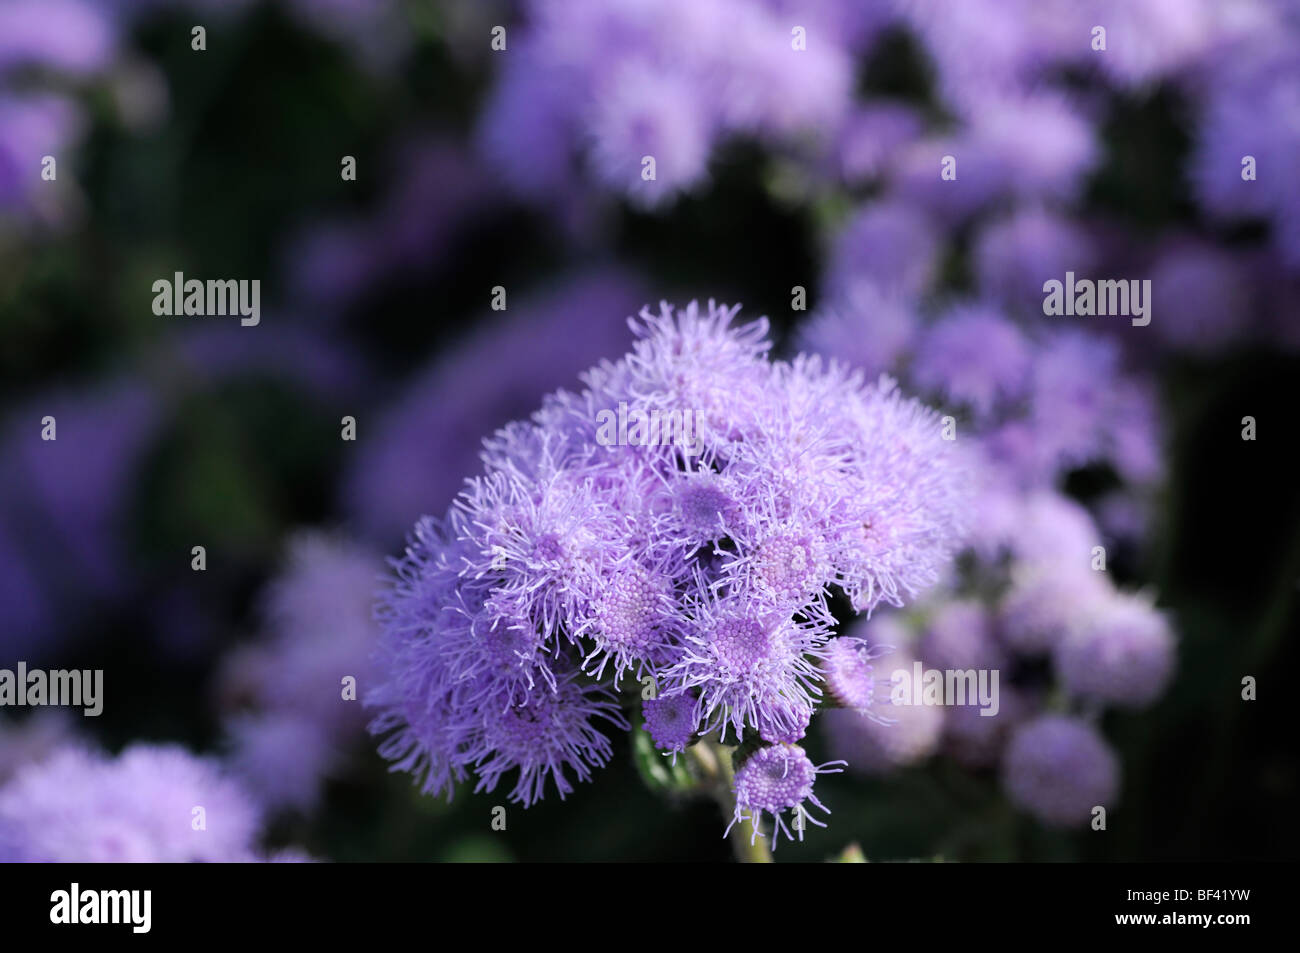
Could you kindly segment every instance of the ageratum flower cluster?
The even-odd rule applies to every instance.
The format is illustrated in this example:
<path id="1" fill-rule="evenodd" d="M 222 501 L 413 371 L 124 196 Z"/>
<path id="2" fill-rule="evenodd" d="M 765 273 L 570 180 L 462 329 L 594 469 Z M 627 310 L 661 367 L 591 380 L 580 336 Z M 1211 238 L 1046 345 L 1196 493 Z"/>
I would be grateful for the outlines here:
<path id="1" fill-rule="evenodd" d="M 493 791 L 507 776 L 511 799 L 530 806 L 552 785 L 562 797 L 610 758 L 609 731 L 629 728 L 616 692 L 654 684 L 643 722 L 659 750 L 674 756 L 709 733 L 752 753 L 736 774 L 737 819 L 790 810 L 802 819 L 816 769 L 798 744 L 819 704 L 870 704 L 870 686 L 827 688 L 828 673 L 871 679 L 871 666 L 843 664 L 861 646 L 836 646 L 829 596 L 840 591 L 858 613 L 902 601 L 933 582 L 962 538 L 964 471 L 934 412 L 900 394 L 889 377 L 868 385 L 860 374 L 816 357 L 770 362 L 767 321 L 734 324 L 738 308 L 710 304 L 644 311 L 629 322 L 636 337 L 631 354 L 586 371 L 581 392 L 557 391 L 529 421 L 510 424 L 485 441 L 485 473 L 469 481 L 444 519 L 421 518 L 381 605 L 380 685 L 368 696 L 383 754 L 437 795 L 474 776 L 476 791 Z M 683 439 L 645 423 L 688 419 L 697 431 Z M 611 413 L 634 424 L 611 440 Z"/>

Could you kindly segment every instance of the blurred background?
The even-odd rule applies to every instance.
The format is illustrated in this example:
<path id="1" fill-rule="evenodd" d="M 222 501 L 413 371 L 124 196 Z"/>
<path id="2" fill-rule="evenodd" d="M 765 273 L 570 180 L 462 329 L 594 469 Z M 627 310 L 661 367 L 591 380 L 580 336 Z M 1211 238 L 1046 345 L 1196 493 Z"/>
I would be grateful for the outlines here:
<path id="1" fill-rule="evenodd" d="M 1295 470 L 1300 352 L 1300 6 L 1288 0 L 968 0 L 668 0 L 415 2 L 411 0 L 0 0 L 0 666 L 105 669 L 105 714 L 0 710 L 0 784 L 67 744 L 89 744 L 113 754 L 134 741 L 173 742 L 221 760 L 265 806 L 264 847 L 296 847 L 321 860 L 727 860 L 717 806 L 648 790 L 625 737 L 596 781 L 489 827 L 495 797 L 459 791 L 451 806 L 420 795 L 406 774 L 388 774 L 357 714 L 322 705 L 344 671 L 364 686 L 370 594 L 419 515 L 442 513 L 477 464 L 479 440 L 629 344 L 626 317 L 648 304 L 716 298 L 770 318 L 778 355 L 812 351 L 898 377 L 979 440 L 997 488 L 980 505 L 1020 522 L 1031 499 L 1048 538 L 1065 522 L 1106 546 L 1106 585 L 1155 607 L 1173 639 L 1154 697 L 1076 699 L 1065 664 L 1008 637 L 1007 580 L 1038 557 L 993 528 L 916 610 L 872 619 L 927 660 L 992 646 L 1013 657 L 1019 712 L 977 740 L 959 720 L 898 729 L 893 741 L 814 732 L 809 746 L 828 757 L 853 748 L 871 768 L 819 780 L 832 827 L 777 850 L 777 860 L 825 860 L 855 841 L 870 860 L 1107 860 L 1280 858 L 1295 856 L 1297 771 L 1283 679 L 1296 660 L 1300 509 Z M 1081 823 L 1048 823 L 1008 776 L 1007 741 L 1030 712 L 1064 711 L 1092 726 L 1116 759 L 1119 797 L 1104 834 Z M 1153 281 L 1152 319 L 1044 316 L 1041 284 L 1066 273 Z M 154 314 L 152 283 L 173 276 L 260 280 L 261 320 Z M 1258 678 L 1258 701 L 1241 700 L 1243 677 Z"/>

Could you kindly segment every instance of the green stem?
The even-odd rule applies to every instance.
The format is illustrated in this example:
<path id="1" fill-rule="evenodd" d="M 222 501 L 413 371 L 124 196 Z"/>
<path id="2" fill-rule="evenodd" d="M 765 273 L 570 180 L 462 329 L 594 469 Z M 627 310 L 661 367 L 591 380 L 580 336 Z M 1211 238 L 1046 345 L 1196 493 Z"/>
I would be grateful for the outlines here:
<path id="1" fill-rule="evenodd" d="M 690 749 L 718 804 L 726 822 L 730 823 L 734 813 L 734 773 L 732 767 L 733 748 L 708 739 L 698 743 Z M 737 823 L 731 827 L 729 836 L 737 861 L 744 863 L 772 863 L 773 859 L 766 839 L 761 836 L 753 837 L 753 832 L 746 824 Z"/>

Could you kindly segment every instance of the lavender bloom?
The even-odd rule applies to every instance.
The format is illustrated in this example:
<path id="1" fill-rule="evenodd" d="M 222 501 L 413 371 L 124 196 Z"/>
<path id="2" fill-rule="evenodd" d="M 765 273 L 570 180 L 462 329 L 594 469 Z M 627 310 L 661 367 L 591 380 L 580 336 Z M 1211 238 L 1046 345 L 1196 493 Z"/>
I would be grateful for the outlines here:
<path id="1" fill-rule="evenodd" d="M 911 372 L 919 387 L 942 394 L 952 402 L 970 407 L 977 420 L 986 420 L 999 406 L 1017 399 L 1024 393 L 1029 379 L 1030 347 L 1018 329 L 995 310 L 984 306 L 957 306 L 924 333 Z"/>
<path id="2" fill-rule="evenodd" d="M 292 541 L 286 569 L 269 588 L 265 604 L 266 625 L 272 636 L 266 643 L 231 660 L 224 677 L 226 695 L 249 705 L 256 714 L 240 713 L 231 724 L 232 764 L 265 806 L 271 809 L 286 807 L 311 808 L 316 801 L 320 780 L 335 768 L 346 748 L 361 735 L 365 720 L 358 700 L 372 682 L 369 656 L 377 643 L 377 629 L 372 619 L 373 600 L 380 583 L 383 560 L 361 547 L 319 534 L 301 534 Z"/>
<path id="3" fill-rule="evenodd" d="M 888 674 L 880 671 L 872 663 L 892 650 L 887 646 L 870 646 L 865 640 L 851 637 L 840 637 L 831 640 L 826 647 L 822 662 L 823 676 L 829 692 L 839 705 L 869 716 L 875 714 L 877 704 L 887 704 L 887 699 L 877 697 L 888 690 Z"/>
<path id="4" fill-rule="evenodd" d="M 1015 731 L 1009 743 L 1003 764 L 1003 786 L 1011 800 L 1047 825 L 1061 827 L 1080 825 L 1088 820 L 1094 807 L 1112 808 L 1118 792 L 1120 769 L 1115 754 L 1092 726 L 1085 721 L 1048 713 L 1028 722 Z"/>
<path id="5" fill-rule="evenodd" d="M 774 745 L 758 749 L 736 770 L 734 784 L 736 807 L 727 834 L 736 823 L 751 822 L 751 843 L 757 838 L 763 813 L 771 814 L 773 822 L 772 846 L 775 847 L 778 835 L 783 833 L 790 841 L 794 838 L 781 816 L 788 810 L 793 812 L 795 830 L 802 841 L 806 821 L 825 828 L 825 823 L 812 816 L 805 805 L 809 803 L 826 813 L 830 813 L 813 792 L 815 776 L 826 773 L 840 773 L 843 762 L 837 761 L 815 766 L 801 747 L 794 745 Z"/>
<path id="6" fill-rule="evenodd" d="M 1215 74 L 1190 175 L 1203 205 L 1213 214 L 1226 220 L 1245 216 L 1267 219 L 1272 223 L 1275 241 L 1288 267 L 1300 267 L 1300 187 L 1290 173 L 1300 144 L 1300 108 L 1297 104 L 1298 64 L 1294 30 L 1273 32 L 1226 62 Z M 1245 156 L 1254 158 L 1255 177 L 1246 179 Z"/>
<path id="7" fill-rule="evenodd" d="M 153 395 L 147 388 L 128 382 L 116 382 L 86 392 L 53 394 L 33 400 L 21 412 L 12 416 L 5 439 L 6 479 L 10 490 L 10 505 L 21 499 L 28 518 L 40 518 L 50 547 L 62 546 L 73 563 L 63 567 L 63 573 L 76 573 L 87 591 L 108 595 L 122 586 L 122 557 L 116 540 L 121 539 L 120 524 L 134 472 L 157 429 L 160 414 Z M 55 418 L 56 440 L 42 440 L 42 417 Z"/>
<path id="8" fill-rule="evenodd" d="M 946 755 L 967 768 L 980 769 L 995 765 L 1001 756 L 1007 737 L 1032 711 L 1031 702 L 1015 689 L 1003 683 L 998 691 L 998 709 L 996 714 L 986 714 L 981 706 L 973 704 L 951 706 L 945 711 L 941 747 Z"/>
<path id="9" fill-rule="evenodd" d="M 1044 282 L 1048 277 L 1064 275 L 1067 270 L 1080 274 L 1090 274 L 1097 254 L 1090 239 L 1078 225 L 1035 204 L 990 224 L 980 232 L 973 250 L 974 266 L 982 294 L 1009 307 L 1041 315 Z"/>
<path id="10" fill-rule="evenodd" d="M 870 611 L 882 601 L 895 606 L 938 581 L 940 569 L 951 559 L 967 532 L 967 493 L 969 470 L 965 457 L 943 438 L 939 415 L 915 402 L 902 399 L 892 379 L 883 378 L 855 419 L 860 446 L 876 448 L 858 461 L 864 478 L 858 485 L 858 496 L 842 510 L 848 526 L 839 536 L 842 585 L 857 611 Z"/>
<path id="11" fill-rule="evenodd" d="M 1114 0 L 1095 0 L 1081 12 L 1083 16 L 1092 15 L 1092 21 L 1084 29 L 1089 31 L 1094 24 L 1104 24 L 1107 29 L 1107 46 L 1105 52 L 1086 58 L 1120 87 L 1146 89 L 1163 76 L 1177 75 L 1219 44 L 1233 31 L 1233 19 L 1244 15 L 1240 12 L 1229 12 L 1209 0 L 1146 0 L 1137 4 Z M 1083 61 L 1087 53 L 1076 57 Z"/>
<path id="12" fill-rule="evenodd" d="M 953 670 L 982 669 L 999 671 L 1007 667 L 1007 656 L 995 637 L 994 620 L 979 601 L 967 599 L 957 599 L 944 603 L 934 611 L 927 624 L 925 633 L 918 647 L 918 653 L 927 665 L 938 669 Z"/>
<path id="13" fill-rule="evenodd" d="M 31 862 L 21 831 L 16 826 L 5 820 L 0 820 L 0 863 L 6 864 Z"/>
<path id="14" fill-rule="evenodd" d="M 937 706 L 911 705 L 892 705 L 885 703 L 879 708 L 877 719 L 850 709 L 827 710 L 823 718 L 828 747 L 831 753 L 848 762 L 850 772 L 867 777 L 883 775 L 903 767 L 919 764 L 937 750 L 942 734 L 945 717 L 943 710 Z"/>
<path id="15" fill-rule="evenodd" d="M 267 625 L 274 634 L 270 647 L 277 660 L 261 694 L 269 703 L 301 713 L 319 725 L 336 729 L 355 724 L 359 716 L 353 705 L 340 701 L 342 680 L 354 677 L 363 687 L 370 677 L 368 659 L 377 637 L 371 611 L 383 564 L 379 556 L 360 546 L 316 533 L 299 535 L 291 541 L 288 563 L 283 574 L 272 584 L 266 599 Z"/>
<path id="16" fill-rule="evenodd" d="M 810 709 L 815 700 L 817 675 L 812 659 L 820 656 L 828 633 L 824 625 L 796 623 L 775 604 L 707 599 L 689 609 L 696 620 L 683 645 L 680 660 L 664 674 L 676 690 L 696 690 L 699 694 L 698 708 L 707 732 L 720 727 L 724 741 L 729 726 L 739 738 L 747 724 L 771 731 L 801 735 L 803 726 L 791 720 L 792 711 L 781 702 L 793 700 L 799 703 L 794 710 Z"/>
<path id="17" fill-rule="evenodd" d="M 34 862 L 225 862 L 250 860 L 261 819 L 247 795 L 211 762 L 191 755 L 179 747 L 136 744 L 114 759 L 99 753 L 67 747 L 45 761 L 25 767 L 0 790 L 0 825 L 17 831 L 23 855 Z"/>
<path id="18" fill-rule="evenodd" d="M 906 150 L 897 173 L 896 194 L 939 219 L 956 224 L 996 202 L 1011 199 L 1069 201 L 1076 197 L 1084 177 L 1099 158 L 1090 120 L 1065 97 L 1041 92 L 1029 94 L 990 98 L 973 107 L 968 126 L 952 136 L 917 143 Z M 956 159 L 955 180 L 941 177 L 945 155 Z"/>
<path id="19" fill-rule="evenodd" d="M 478 135 L 483 149 L 515 187 L 535 197 L 568 188 L 574 158 L 584 160 L 600 180 L 648 208 L 668 201 L 702 181 L 710 152 L 727 137 L 746 133 L 782 143 L 807 132 L 833 133 L 847 108 L 852 84 L 850 57 L 843 44 L 853 37 L 824 25 L 830 18 L 816 17 L 804 24 L 816 53 L 794 48 L 790 19 L 759 4 L 727 0 L 706 4 L 672 0 L 651 7 L 635 0 L 557 2 L 532 0 L 527 30 L 521 38 L 512 37 L 511 55 L 491 99 Z M 612 50 L 620 68 L 608 69 Z M 646 159 L 654 159 L 654 176 L 650 175 Z"/>
<path id="20" fill-rule="evenodd" d="M 980 526 L 976 538 L 985 555 L 995 559 L 998 552 L 1006 552 L 1016 559 L 1032 566 L 1060 567 L 1066 572 L 1082 572 L 1089 568 L 1093 547 L 1100 543 L 1100 534 L 1089 513 L 1080 504 L 1053 491 L 1041 490 L 1025 494 L 1006 494 L 1005 488 L 990 490 L 980 507 L 989 518 Z"/>
<path id="21" fill-rule="evenodd" d="M 898 4 L 907 24 L 919 35 L 937 70 L 940 90 L 947 102 L 961 110 L 971 110 L 984 96 L 1008 94 L 1024 88 L 1035 81 L 1061 48 L 1061 34 L 1069 28 L 1061 17 L 1063 4 L 1051 5 L 1026 0 L 981 0 L 955 5 L 936 0 L 912 0 Z M 1087 30 L 1077 38 L 1080 44 L 1086 43 Z"/>
<path id="22" fill-rule="evenodd" d="M 1071 627 L 1094 611 L 1098 605 L 1111 596 L 1110 587 L 1099 574 L 1082 567 L 1070 569 L 1060 565 L 1021 565 L 1014 574 L 1012 586 L 1003 598 L 999 607 L 1002 639 L 1015 651 L 1028 655 L 1039 655 L 1049 652 L 1061 642 Z"/>
<path id="23" fill-rule="evenodd" d="M 1030 88 L 1042 82 L 1054 66 L 1091 67 L 1121 87 L 1144 88 L 1161 78 L 1189 68 L 1214 45 L 1244 28 L 1234 21 L 1253 18 L 1236 3 L 1230 13 L 1208 0 L 1152 0 L 1137 4 L 1119 0 L 980 0 L 954 5 L 936 0 L 900 0 L 899 8 L 930 51 L 938 69 L 941 89 L 950 103 L 964 111 L 976 108 L 984 97 Z M 1106 27 L 1106 50 L 1093 50 L 1093 27 Z"/>
<path id="24" fill-rule="evenodd" d="M 309 811 L 318 804 L 322 779 L 331 771 L 338 756 L 329 736 L 316 724 L 294 713 L 273 711 L 261 714 L 236 716 L 228 725 L 231 770 L 241 780 L 260 806 L 270 812 L 290 808 Z"/>
<path id="25" fill-rule="evenodd" d="M 696 734 L 715 731 L 788 745 L 803 737 L 822 695 L 824 653 L 834 622 L 827 599 L 835 586 L 865 611 L 928 586 L 960 540 L 965 515 L 964 470 L 931 411 L 901 397 L 891 379 L 867 386 L 859 375 L 813 357 L 770 363 L 765 321 L 734 325 L 737 309 L 712 304 L 644 311 L 631 323 L 637 339 L 626 357 L 595 366 L 582 376 L 584 391 L 552 393 L 529 423 L 509 424 L 484 443 L 484 474 L 469 481 L 444 520 L 421 519 L 382 604 L 381 682 L 368 699 L 383 754 L 437 794 L 476 774 L 478 790 L 489 790 L 518 768 L 511 798 L 531 805 L 552 783 L 562 796 L 609 758 L 605 726 L 627 727 L 612 696 L 624 678 L 655 677 L 659 697 L 645 706 L 646 724 L 661 750 L 678 751 Z"/>
<path id="26" fill-rule="evenodd" d="M 855 183 L 886 175 L 894 156 L 919 137 L 923 130 L 923 120 L 915 110 L 895 104 L 862 106 L 848 116 L 843 123 L 835 149 L 835 174 L 847 183 Z"/>
<path id="27" fill-rule="evenodd" d="M 0 74 L 17 67 L 36 66 L 67 74 L 84 75 L 96 72 L 106 67 L 115 52 L 116 38 L 113 26 L 95 4 L 76 0 L 8 0 L 0 9 Z"/>
<path id="28" fill-rule="evenodd" d="M 850 293 L 856 281 L 869 280 L 887 294 L 898 294 L 914 300 L 931 282 L 937 272 L 940 248 L 938 237 L 931 223 L 911 206 L 894 201 L 872 203 L 856 215 L 836 238 L 827 269 L 827 284 L 832 295 Z"/>
<path id="29" fill-rule="evenodd" d="M 829 303 L 813 314 L 799 329 L 797 343 L 800 351 L 844 362 L 870 378 L 892 369 L 909 349 L 916 335 L 918 319 L 913 308 L 900 296 L 883 292 L 874 282 L 865 279 L 852 281 Z"/>
<path id="30" fill-rule="evenodd" d="M 1046 457 L 1058 467 L 1074 467 L 1106 458 L 1113 448 L 1108 439 L 1110 425 L 1122 418 L 1126 403 L 1138 394 L 1116 387 L 1120 376 L 1118 347 L 1110 340 L 1079 331 L 1063 331 L 1048 340 L 1034 360 L 1032 425 Z"/>
<path id="31" fill-rule="evenodd" d="M 675 754 L 683 750 L 697 738 L 696 698 L 684 693 L 679 695 L 643 699 L 644 726 L 658 749 Z"/>
<path id="32" fill-rule="evenodd" d="M 833 755 L 846 760 L 850 772 L 868 776 L 884 774 L 901 767 L 920 763 L 937 749 L 943 729 L 944 713 L 942 707 L 922 704 L 895 704 L 892 687 L 893 674 L 902 671 L 910 678 L 915 656 L 906 648 L 897 648 L 873 662 L 873 666 L 885 682 L 885 693 L 874 705 L 870 714 L 850 709 L 833 710 L 825 712 L 824 723 L 829 749 Z"/>
<path id="33" fill-rule="evenodd" d="M 632 65 L 620 70 L 609 81 L 607 96 L 596 104 L 590 126 L 593 143 L 591 157 L 595 173 L 610 189 L 627 193 L 634 203 L 652 208 L 681 192 L 689 191 L 705 178 L 710 145 L 711 121 L 698 97 L 695 86 L 681 77 L 663 76 L 645 65 Z M 643 158 L 648 155 L 656 161 L 654 180 L 643 178 Z"/>
<path id="34" fill-rule="evenodd" d="M 1174 638 L 1165 619 L 1144 597 L 1115 593 L 1082 616 L 1057 646 L 1054 656 L 1055 667 L 1068 691 L 1084 699 L 1129 708 L 1144 708 L 1162 693 L 1172 673 L 1175 660 Z"/>
<path id="35" fill-rule="evenodd" d="M 47 155 L 61 155 L 65 147 L 78 138 L 83 118 L 78 107 L 65 97 L 54 94 L 30 94 L 15 96 L 0 91 L 0 216 L 15 213 L 57 220 L 62 212 L 44 199 L 45 191 L 52 184 L 41 181 L 42 158 Z"/>

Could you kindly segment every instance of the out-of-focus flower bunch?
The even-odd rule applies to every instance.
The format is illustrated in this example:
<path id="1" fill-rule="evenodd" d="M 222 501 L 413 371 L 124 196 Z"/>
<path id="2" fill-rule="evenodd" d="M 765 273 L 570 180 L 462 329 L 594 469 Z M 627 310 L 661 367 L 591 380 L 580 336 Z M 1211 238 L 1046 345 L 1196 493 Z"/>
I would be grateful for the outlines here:
<path id="1" fill-rule="evenodd" d="M 82 745 L 69 744 L 41 760 L 22 767 L 0 791 L 0 862 L 118 862 L 240 862 L 257 860 L 256 841 L 262 817 L 255 801 L 213 761 L 194 757 L 180 747 L 136 744 L 112 758 Z"/>
<path id="2" fill-rule="evenodd" d="M 264 808 L 310 810 L 316 806 L 323 781 L 338 771 L 365 732 L 359 694 L 371 681 L 369 657 L 374 645 L 373 603 L 383 564 L 379 556 L 342 537 L 306 532 L 292 539 L 285 568 L 264 594 L 265 637 L 228 656 L 218 692 L 226 715 L 231 767 Z"/>
<path id="3" fill-rule="evenodd" d="M 311 516 L 360 537 L 298 535 L 283 570 L 263 591 L 260 639 L 227 653 L 217 682 L 223 765 L 143 744 L 112 758 L 52 719 L 0 723 L 0 856 L 33 859 L 255 859 L 264 818 L 313 817 L 331 781 L 353 766 L 364 720 L 347 680 L 374 706 L 382 753 L 436 794 L 466 783 L 528 804 L 588 778 L 613 755 L 613 731 L 629 729 L 642 774 L 721 791 L 729 818 L 801 835 L 817 799 L 814 716 L 851 774 L 879 776 L 936 756 L 989 779 L 1046 825 L 1074 827 L 1119 800 L 1121 762 L 1101 729 L 1108 712 L 1143 710 L 1161 697 L 1176 670 L 1176 620 L 1131 565 L 1146 556 L 1166 473 L 1159 369 L 1252 346 L 1300 346 L 1300 186 L 1300 7 L 1292 0 L 503 0 L 430 9 L 393 0 L 0 0 L 0 257 L 0 301 L 14 273 L 41 288 L 77 227 L 127 154 L 101 148 L 100 138 L 145 142 L 168 122 L 174 86 L 140 48 L 186 49 L 192 20 L 223 32 L 301 30 L 349 76 L 338 102 L 399 101 L 411 51 L 462 70 L 483 99 L 450 121 L 424 101 L 403 128 L 352 127 L 345 147 L 388 155 L 300 220 L 274 223 L 271 314 L 254 335 L 192 322 L 121 324 L 127 358 L 50 361 L 67 379 L 26 392 L 0 427 L 0 647 L 7 658 L 61 659 L 88 648 L 87 629 L 135 604 L 170 659 L 215 650 L 211 601 L 237 605 L 253 563 L 281 550 L 269 512 L 287 496 L 267 478 L 263 513 L 231 530 L 226 566 L 199 580 L 175 562 L 191 524 L 149 553 L 131 524 L 145 480 L 162 470 L 170 508 L 224 526 L 224 508 L 188 505 L 218 458 L 238 459 L 247 478 L 213 486 L 262 484 L 247 416 L 216 413 L 238 391 L 273 384 L 306 399 L 288 412 L 295 425 L 355 414 L 364 437 L 321 469 L 335 477 Z M 771 362 L 766 331 L 714 306 L 642 314 L 631 353 L 621 317 L 651 297 L 718 292 L 707 260 L 684 282 L 661 260 L 738 153 L 757 157 L 760 198 L 802 216 L 813 243 L 782 361 Z M 455 271 L 467 234 L 488 245 L 536 227 L 563 273 L 519 289 L 502 253 L 509 313 L 488 315 L 472 292 L 473 331 L 448 334 L 425 364 L 389 366 L 356 325 L 401 311 L 383 297 Z M 1043 314 L 1043 283 L 1066 276 L 1152 279 L 1151 321 Z M 996 716 L 971 705 L 888 705 L 891 673 L 913 667 L 1000 673 Z M 84 243 L 129 285 L 166 267 L 153 232 L 116 267 L 113 227 Z M 378 557 L 420 515 L 443 512 L 482 450 L 484 467 L 441 519 L 422 519 L 373 620 Z M 1115 133 L 1170 119 L 1177 147 L 1152 180 L 1127 181 L 1146 157 Z M 193 138 L 160 138 L 160 168 L 179 172 Z M 590 365 L 581 392 L 553 394 L 530 420 L 503 427 Z M 650 419 L 684 425 L 688 440 L 647 440 Z M 640 249 L 636 230 L 654 221 L 674 238 Z M 120 287 L 105 295 L 107 318 L 137 306 Z M 57 417 L 59 441 L 41 441 L 31 421 Z M 198 803 L 215 819 L 208 837 L 188 825 Z M 201 449 L 192 472 L 176 443 Z M 382 629 L 378 672 L 367 658 Z"/>
<path id="4" fill-rule="evenodd" d="M 853 54 L 874 34 L 880 14 L 868 5 L 828 2 L 807 5 L 729 0 L 705 3 L 675 0 L 665 3 L 534 0 L 523 5 L 527 29 L 512 47 L 479 131 L 484 148 L 519 192 L 552 202 L 572 193 L 583 170 L 594 180 L 646 209 L 661 206 L 706 182 L 711 155 L 722 142 L 740 136 L 754 138 L 778 148 L 798 148 L 803 137 L 817 138 L 837 128 L 849 106 L 853 85 Z"/>
<path id="5" fill-rule="evenodd" d="M 511 424 L 485 442 L 485 473 L 471 481 L 443 520 L 421 519 L 382 606 L 381 684 L 369 697 L 384 755 L 419 778 L 426 792 L 442 794 L 473 775 L 476 790 L 492 791 L 510 773 L 510 798 L 529 806 L 551 788 L 563 796 L 611 757 L 608 731 L 628 727 L 617 693 L 630 679 L 634 704 L 644 694 L 644 724 L 656 748 L 675 757 L 707 736 L 741 746 L 734 782 L 734 821 L 774 817 L 774 840 L 789 810 L 802 837 L 817 771 L 799 744 L 818 706 L 839 698 L 870 715 L 874 683 L 869 646 L 834 638 L 831 589 L 842 592 L 857 613 L 901 603 L 935 581 L 962 537 L 968 476 L 933 412 L 901 395 L 888 377 L 868 386 L 860 375 L 814 358 L 769 363 L 765 321 L 733 326 L 737 309 L 711 305 L 641 312 L 632 353 L 587 371 L 581 393 L 559 391 L 526 423 Z"/>

